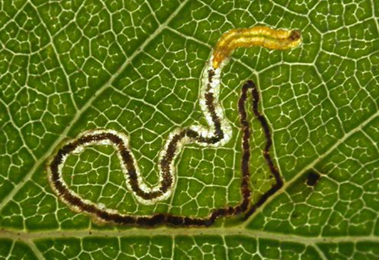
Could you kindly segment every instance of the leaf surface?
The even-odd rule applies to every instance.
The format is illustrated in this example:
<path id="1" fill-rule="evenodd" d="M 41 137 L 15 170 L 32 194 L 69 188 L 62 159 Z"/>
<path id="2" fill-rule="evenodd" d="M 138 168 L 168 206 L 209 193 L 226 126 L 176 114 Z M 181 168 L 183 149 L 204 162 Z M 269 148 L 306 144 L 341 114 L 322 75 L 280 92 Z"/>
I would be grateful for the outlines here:
<path id="1" fill-rule="evenodd" d="M 328 259 L 378 259 L 379 136 L 379 4 L 376 0 L 332 1 L 211 1 L 207 0 L 185 1 L 40 1 L 17 0 L 10 3 L 0 0 L 0 258 L 9 259 Z M 254 80 L 262 97 L 258 107 L 269 123 L 273 143 L 270 153 L 285 184 L 245 220 L 242 216 L 221 218 L 209 227 L 170 227 L 165 225 L 149 229 L 97 224 L 87 215 L 74 212 L 56 196 L 49 184 L 46 171 L 48 160 L 62 144 L 86 131 L 96 129 L 112 129 L 128 135 L 130 148 L 145 181 L 152 186 L 157 183 L 159 154 L 171 132 L 193 125 L 207 125 L 199 103 L 202 72 L 215 44 L 222 34 L 233 28 L 251 27 L 256 25 L 300 30 L 303 38 L 302 46 L 290 51 L 272 51 L 257 47 L 237 50 L 223 71 L 219 100 L 234 133 L 229 143 L 219 147 L 206 147 L 193 144 L 185 146 L 175 162 L 177 181 L 174 192 L 170 198 L 151 205 L 140 204 L 127 187 L 116 151 L 110 146 L 93 146 L 69 157 L 63 168 L 63 178 L 71 190 L 83 198 L 121 213 L 137 216 L 161 213 L 179 216 L 204 218 L 217 209 L 238 204 L 241 200 L 241 129 L 238 106 L 242 85 L 248 80 Z M 267 139 L 259 123 L 250 109 L 247 115 L 252 128 L 250 167 L 253 171 L 250 182 L 252 203 L 257 203 L 273 184 L 271 173 L 262 153 Z"/>

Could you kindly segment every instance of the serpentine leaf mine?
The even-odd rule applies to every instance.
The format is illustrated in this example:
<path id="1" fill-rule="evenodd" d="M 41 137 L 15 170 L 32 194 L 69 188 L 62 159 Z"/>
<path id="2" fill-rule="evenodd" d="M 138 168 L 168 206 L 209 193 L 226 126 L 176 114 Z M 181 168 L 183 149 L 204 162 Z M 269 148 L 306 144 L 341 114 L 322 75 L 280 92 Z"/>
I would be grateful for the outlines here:
<path id="1" fill-rule="evenodd" d="M 260 97 L 257 87 L 251 80 L 243 85 L 238 103 L 238 107 L 242 136 L 242 158 L 241 163 L 242 175 L 241 191 L 242 199 L 238 206 L 216 209 L 206 218 L 186 217 L 160 213 L 149 216 L 138 216 L 122 214 L 115 210 L 105 208 L 82 198 L 68 187 L 62 176 L 62 169 L 69 155 L 82 152 L 86 147 L 96 145 L 111 145 L 117 150 L 117 154 L 121 164 L 123 173 L 126 177 L 127 187 L 141 204 L 150 205 L 169 198 L 175 188 L 176 178 L 174 163 L 177 156 L 181 151 L 184 145 L 192 143 L 212 147 L 222 146 L 230 140 L 232 133 L 230 125 L 224 116 L 224 112 L 218 101 L 219 90 L 221 82 L 221 72 L 235 48 L 258 46 L 274 50 L 283 50 L 295 48 L 301 43 L 301 33 L 296 30 L 277 30 L 266 27 L 251 27 L 253 28 L 232 29 L 221 36 L 203 72 L 200 105 L 208 124 L 207 128 L 197 125 L 175 131 L 170 134 L 160 154 L 159 167 L 159 183 L 153 187 L 148 186 L 141 175 L 138 165 L 128 145 L 128 138 L 125 134 L 112 130 L 94 130 L 84 132 L 77 138 L 62 145 L 51 157 L 48 167 L 48 177 L 50 185 L 59 198 L 74 211 L 87 213 L 96 221 L 124 225 L 133 225 L 152 226 L 163 224 L 178 226 L 210 226 L 220 217 L 241 214 L 250 215 L 284 184 L 269 153 L 272 142 L 271 135 L 268 123 L 264 115 L 260 113 L 258 108 Z M 249 93 L 252 97 L 252 111 L 265 133 L 266 143 L 263 153 L 265 159 L 276 182 L 259 200 L 256 204 L 252 205 L 250 197 L 251 193 L 249 182 L 251 175 L 251 170 L 249 166 L 251 128 L 247 116 L 246 107 Z"/>

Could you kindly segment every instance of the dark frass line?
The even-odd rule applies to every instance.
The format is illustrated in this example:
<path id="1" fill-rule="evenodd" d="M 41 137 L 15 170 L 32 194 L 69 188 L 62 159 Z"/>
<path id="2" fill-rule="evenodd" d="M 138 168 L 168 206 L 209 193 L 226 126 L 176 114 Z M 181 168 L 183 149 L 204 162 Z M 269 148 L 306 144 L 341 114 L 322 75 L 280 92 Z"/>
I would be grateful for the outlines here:
<path id="1" fill-rule="evenodd" d="M 241 166 L 242 176 L 241 189 L 242 201 L 236 206 L 231 206 L 214 210 L 208 217 L 204 218 L 177 216 L 167 213 L 160 213 L 149 216 L 136 216 L 126 215 L 101 209 L 92 204 L 87 203 L 78 196 L 72 194 L 66 186 L 62 183 L 59 169 L 60 165 L 64 162 L 64 158 L 80 146 L 90 143 L 102 141 L 108 141 L 116 146 L 124 164 L 128 171 L 128 175 L 129 183 L 133 191 L 139 196 L 147 200 L 151 200 L 158 197 L 167 191 L 171 187 L 173 180 L 171 173 L 171 167 L 179 142 L 186 137 L 191 139 L 199 143 L 214 144 L 218 142 L 224 138 L 224 133 L 221 127 L 221 122 L 216 112 L 214 104 L 215 99 L 213 94 L 210 90 L 212 81 L 215 73 L 211 68 L 208 72 L 208 83 L 206 89 L 205 96 L 206 106 L 210 114 L 214 127 L 214 136 L 210 137 L 205 137 L 192 129 L 188 128 L 181 131 L 173 136 L 160 163 L 161 168 L 163 172 L 160 189 L 152 192 L 146 192 L 138 185 L 137 174 L 134 161 L 122 138 L 115 134 L 111 133 L 86 134 L 74 141 L 63 146 L 57 153 L 51 162 L 49 168 L 51 173 L 50 178 L 51 184 L 63 201 L 67 203 L 74 211 L 86 213 L 95 218 L 95 220 L 102 222 L 109 222 L 120 225 L 155 226 L 165 224 L 172 226 L 211 226 L 219 217 L 234 216 L 241 214 L 245 214 L 244 219 L 248 218 L 259 207 L 273 194 L 282 187 L 283 182 L 279 173 L 274 164 L 269 152 L 272 142 L 269 126 L 265 117 L 259 112 L 258 107 L 260 99 L 256 85 L 251 81 L 246 82 L 241 89 L 241 95 L 238 102 L 238 108 L 240 119 L 242 135 L 242 155 Z M 249 90 L 252 96 L 252 107 L 254 115 L 259 121 L 262 128 L 265 134 L 266 142 L 263 154 L 271 173 L 277 182 L 253 205 L 250 200 L 251 192 L 249 182 L 251 175 L 249 166 L 250 154 L 250 144 L 251 130 L 250 125 L 247 119 L 247 113 L 245 107 Z"/>

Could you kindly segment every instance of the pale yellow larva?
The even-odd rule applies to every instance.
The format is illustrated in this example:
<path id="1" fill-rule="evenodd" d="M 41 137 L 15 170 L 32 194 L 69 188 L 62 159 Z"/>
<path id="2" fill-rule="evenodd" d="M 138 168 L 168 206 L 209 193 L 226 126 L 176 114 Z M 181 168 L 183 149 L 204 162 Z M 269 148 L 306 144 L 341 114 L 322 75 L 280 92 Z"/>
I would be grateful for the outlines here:
<path id="1" fill-rule="evenodd" d="M 223 34 L 217 43 L 213 53 L 212 67 L 215 69 L 219 68 L 222 62 L 231 55 L 231 54 L 236 48 L 243 47 L 248 47 L 259 46 L 274 50 L 284 50 L 297 47 L 302 41 L 300 32 L 296 30 L 273 29 L 268 27 L 258 26 L 250 28 L 243 28 L 233 29 Z"/>

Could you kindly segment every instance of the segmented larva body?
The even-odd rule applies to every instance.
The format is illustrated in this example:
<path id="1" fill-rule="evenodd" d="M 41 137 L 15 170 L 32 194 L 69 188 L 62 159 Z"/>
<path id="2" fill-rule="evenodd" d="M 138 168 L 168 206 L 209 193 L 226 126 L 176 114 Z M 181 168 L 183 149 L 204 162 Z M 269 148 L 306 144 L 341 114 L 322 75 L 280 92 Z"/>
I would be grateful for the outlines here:
<path id="1" fill-rule="evenodd" d="M 223 61 L 225 61 L 232 53 L 236 48 L 243 47 L 248 47 L 259 46 L 273 50 L 282 50 L 291 49 L 297 47 L 302 41 L 300 32 L 297 30 L 288 30 L 280 29 L 276 30 L 268 27 L 258 26 L 257 27 L 232 29 L 221 36 L 220 40 L 217 43 L 213 55 L 212 65 L 214 69 L 219 68 Z"/>

